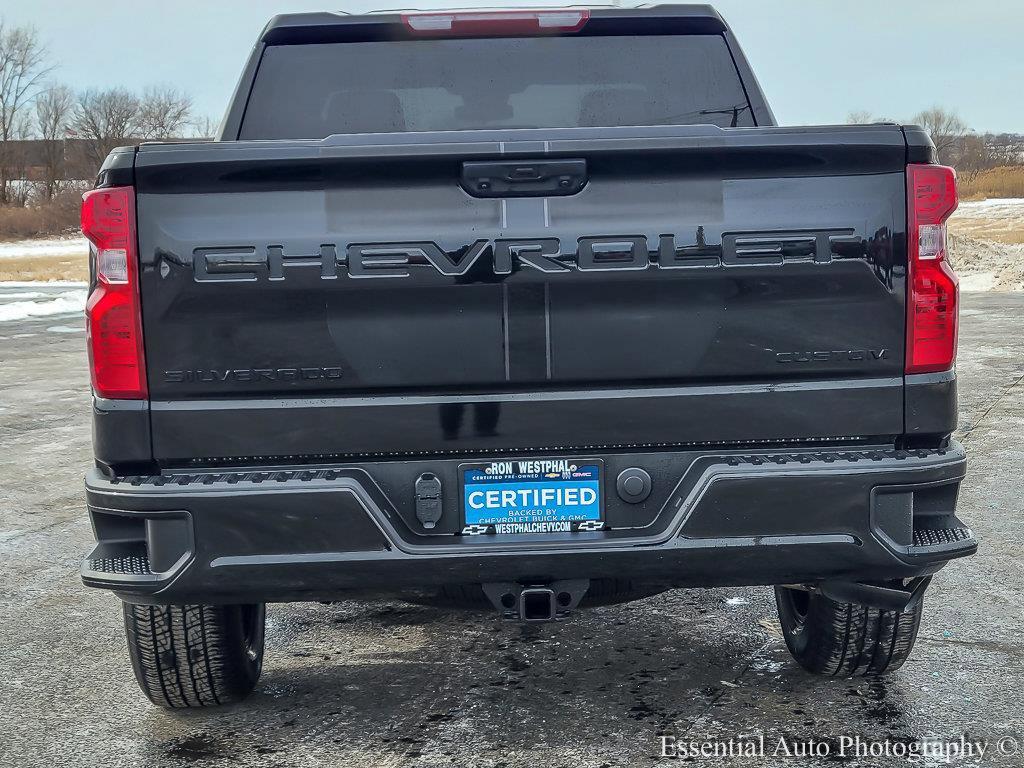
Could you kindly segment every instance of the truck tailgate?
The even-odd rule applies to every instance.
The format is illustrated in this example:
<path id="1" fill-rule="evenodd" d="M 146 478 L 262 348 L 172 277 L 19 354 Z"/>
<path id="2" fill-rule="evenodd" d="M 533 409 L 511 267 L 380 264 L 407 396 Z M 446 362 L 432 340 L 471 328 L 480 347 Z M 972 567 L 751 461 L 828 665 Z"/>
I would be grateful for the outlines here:
<path id="1" fill-rule="evenodd" d="M 901 433 L 905 313 L 905 139 L 899 126 L 729 129 L 669 127 L 363 135 L 313 140 L 141 147 L 136 160 L 142 303 L 155 459 L 346 455 L 542 449 L 590 446 L 874 437 Z M 507 194 L 478 186 L 510 183 Z"/>

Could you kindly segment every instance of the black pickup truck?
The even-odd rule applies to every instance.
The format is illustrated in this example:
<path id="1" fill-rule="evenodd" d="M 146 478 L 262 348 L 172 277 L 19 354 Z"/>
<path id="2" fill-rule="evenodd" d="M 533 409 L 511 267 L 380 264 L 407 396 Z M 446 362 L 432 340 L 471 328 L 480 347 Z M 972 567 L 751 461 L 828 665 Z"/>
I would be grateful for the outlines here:
<path id="1" fill-rule="evenodd" d="M 718 13 L 703 5 L 639 9 L 284 15 L 269 23 L 252 53 L 215 142 L 124 147 L 110 154 L 83 206 L 83 229 L 93 246 L 88 316 L 96 464 L 87 477 L 87 503 L 97 543 L 81 569 L 84 582 L 121 597 L 133 668 L 145 693 L 160 706 L 197 707 L 236 701 L 253 689 L 261 670 L 266 602 L 399 598 L 476 605 L 528 623 L 564 619 L 575 610 L 688 586 L 773 585 L 787 644 L 799 663 L 814 673 L 845 676 L 895 670 L 912 650 L 930 578 L 949 560 L 975 552 L 976 538 L 954 513 L 966 455 L 951 435 L 956 423 L 957 280 L 945 257 L 945 222 L 957 204 L 954 172 L 938 165 L 930 138 L 912 126 L 778 127 L 742 52 Z"/>

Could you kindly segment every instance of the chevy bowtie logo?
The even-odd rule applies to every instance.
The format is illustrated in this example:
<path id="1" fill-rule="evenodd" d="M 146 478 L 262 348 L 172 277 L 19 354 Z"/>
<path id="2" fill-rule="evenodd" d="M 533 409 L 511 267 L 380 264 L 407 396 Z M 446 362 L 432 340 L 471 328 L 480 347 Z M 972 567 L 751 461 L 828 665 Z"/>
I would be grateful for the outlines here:
<path id="1" fill-rule="evenodd" d="M 843 255 L 862 256 L 863 242 L 849 229 L 771 232 L 736 232 L 723 234 L 720 244 L 707 244 L 700 229 L 695 243 L 683 244 L 676 235 L 661 235 L 655 243 L 640 235 L 616 235 L 579 238 L 568 244 L 557 238 L 481 239 L 451 251 L 434 242 L 323 244 L 316 253 L 295 253 L 280 245 L 196 248 L 192 255 L 193 276 L 197 282 L 279 281 L 301 269 L 318 269 L 323 280 L 345 276 L 356 279 L 407 278 L 414 269 L 431 268 L 448 277 L 466 276 L 482 259 L 490 262 L 494 275 L 506 275 L 522 268 L 553 274 L 572 272 L 702 268 L 741 266 L 778 266 L 794 262 L 830 264 L 841 245 Z"/>

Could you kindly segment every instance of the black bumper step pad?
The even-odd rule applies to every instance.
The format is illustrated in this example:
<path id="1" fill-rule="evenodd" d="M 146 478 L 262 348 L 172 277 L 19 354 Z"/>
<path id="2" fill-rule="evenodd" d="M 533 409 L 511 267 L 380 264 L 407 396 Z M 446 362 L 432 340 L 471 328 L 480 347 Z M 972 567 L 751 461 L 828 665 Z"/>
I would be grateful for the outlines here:
<path id="1" fill-rule="evenodd" d="M 135 555 L 103 557 L 86 559 L 85 564 L 86 569 L 94 572 L 108 574 L 140 576 L 154 576 L 148 556 L 145 554 Z"/>
<path id="2" fill-rule="evenodd" d="M 913 530 L 913 543 L 911 549 L 943 547 L 962 544 L 966 542 L 974 542 L 973 532 L 968 527 L 953 527 L 951 528 L 922 528 Z"/>

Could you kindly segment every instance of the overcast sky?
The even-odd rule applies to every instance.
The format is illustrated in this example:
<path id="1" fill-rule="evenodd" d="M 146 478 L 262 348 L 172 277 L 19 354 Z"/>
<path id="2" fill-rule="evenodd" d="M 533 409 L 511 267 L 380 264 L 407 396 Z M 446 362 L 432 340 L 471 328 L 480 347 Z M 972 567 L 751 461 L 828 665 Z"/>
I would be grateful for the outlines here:
<path id="1" fill-rule="evenodd" d="M 1024 38 L 1024 2 L 1018 0 L 720 0 L 714 4 L 733 26 L 781 123 L 792 124 L 843 122 L 850 111 L 863 110 L 901 121 L 934 103 L 956 109 L 974 130 L 1024 132 Z M 0 0 L 0 15 L 7 23 L 35 25 L 59 66 L 54 77 L 79 88 L 123 85 L 140 89 L 150 83 L 171 84 L 193 94 L 198 112 L 220 120 L 250 46 L 267 20 L 276 13 L 323 9 L 354 11 L 385 7 L 432 7 L 503 4 L 494 2 L 419 0 L 365 2 L 336 0 L 105 0 Z"/>

